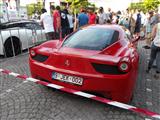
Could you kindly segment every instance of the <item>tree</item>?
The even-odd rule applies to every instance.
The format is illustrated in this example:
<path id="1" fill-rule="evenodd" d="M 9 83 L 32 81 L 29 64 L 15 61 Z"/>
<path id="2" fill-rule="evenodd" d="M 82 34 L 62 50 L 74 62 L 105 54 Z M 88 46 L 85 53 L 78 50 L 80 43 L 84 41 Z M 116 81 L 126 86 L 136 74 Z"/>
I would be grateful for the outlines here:
<path id="1" fill-rule="evenodd" d="M 70 7 L 72 11 L 73 12 L 75 13 L 79 13 L 79 11 L 81 7 L 86 8 L 91 7 L 95 8 L 95 5 L 88 2 L 88 0 L 64 0 L 69 3 L 70 3 Z"/>
<path id="2" fill-rule="evenodd" d="M 132 10 L 138 10 L 139 9 L 143 11 L 144 12 L 148 12 L 149 10 L 153 10 L 157 9 L 160 4 L 160 0 L 144 0 L 144 2 L 135 3 L 131 3 L 129 8 Z"/>
<path id="3" fill-rule="evenodd" d="M 146 10 L 152 10 L 157 9 L 160 4 L 160 0 L 144 0 L 144 5 Z"/>
<path id="4" fill-rule="evenodd" d="M 27 6 L 27 10 L 28 16 L 30 16 L 36 11 L 40 12 L 43 7 L 43 3 L 41 2 L 37 2 L 37 4 L 32 3 L 34 4 L 28 4 Z"/>
<path id="5" fill-rule="evenodd" d="M 145 5 L 144 7 L 144 2 L 139 2 L 137 3 L 131 3 L 129 9 L 131 10 L 135 10 L 133 11 L 137 10 L 140 10 L 144 12 L 146 12 Z"/>

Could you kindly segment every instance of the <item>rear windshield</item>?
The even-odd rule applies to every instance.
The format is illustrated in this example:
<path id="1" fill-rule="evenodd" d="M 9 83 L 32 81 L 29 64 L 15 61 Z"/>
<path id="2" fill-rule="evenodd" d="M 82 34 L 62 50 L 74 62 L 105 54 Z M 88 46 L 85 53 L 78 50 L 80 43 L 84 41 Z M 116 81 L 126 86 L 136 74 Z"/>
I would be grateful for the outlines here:
<path id="1" fill-rule="evenodd" d="M 103 50 L 103 49 L 117 41 L 119 37 L 119 32 L 111 29 L 99 28 L 90 28 L 86 29 L 83 29 L 79 30 L 72 35 L 64 41 L 63 45 L 61 46 L 64 47 L 77 48 L 81 49 L 96 50 Z"/>

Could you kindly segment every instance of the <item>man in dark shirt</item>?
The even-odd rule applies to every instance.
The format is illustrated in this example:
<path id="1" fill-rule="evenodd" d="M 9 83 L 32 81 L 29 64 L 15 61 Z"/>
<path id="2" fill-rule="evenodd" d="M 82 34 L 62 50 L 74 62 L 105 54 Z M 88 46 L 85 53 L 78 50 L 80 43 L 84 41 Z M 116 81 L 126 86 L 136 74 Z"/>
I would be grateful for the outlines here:
<path id="1" fill-rule="evenodd" d="M 139 36 L 140 32 L 141 24 L 141 19 L 142 17 L 140 13 L 140 10 L 138 10 L 136 22 L 135 29 L 134 33 L 135 31 L 135 34 Z"/>
<path id="2" fill-rule="evenodd" d="M 64 38 L 68 33 L 69 27 L 69 23 L 67 15 L 67 11 L 69 10 L 65 9 L 62 11 L 61 11 L 60 15 L 61 13 L 61 26 L 62 34 L 62 38 Z"/>
<path id="3" fill-rule="evenodd" d="M 88 24 L 89 19 L 88 15 L 85 14 L 85 10 L 82 8 L 81 7 L 81 12 L 78 16 L 78 19 L 79 27 L 83 26 Z"/>

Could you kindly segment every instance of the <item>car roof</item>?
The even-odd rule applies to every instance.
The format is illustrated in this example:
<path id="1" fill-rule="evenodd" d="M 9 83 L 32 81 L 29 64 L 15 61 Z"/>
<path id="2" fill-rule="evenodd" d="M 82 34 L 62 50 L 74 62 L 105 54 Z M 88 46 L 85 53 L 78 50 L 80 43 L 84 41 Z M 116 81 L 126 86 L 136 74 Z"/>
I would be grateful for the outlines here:
<path id="1" fill-rule="evenodd" d="M 82 29 L 87 29 L 91 28 L 95 29 L 99 28 L 97 29 L 102 29 L 100 28 L 105 29 L 103 28 L 114 30 L 119 32 L 120 34 L 119 33 L 121 39 L 122 37 L 124 32 L 124 28 L 123 30 L 122 26 L 113 24 L 105 24 L 101 25 L 99 24 L 96 24 L 92 25 L 88 25 L 81 28 Z"/>
<path id="2" fill-rule="evenodd" d="M 15 21 L 10 21 L 5 23 L 1 23 L 0 25 L 0 29 L 5 29 L 9 27 L 7 26 L 13 25 L 20 24 L 18 25 L 25 23 L 35 23 L 39 24 L 35 21 L 31 20 L 13 20 Z"/>
<path id="3" fill-rule="evenodd" d="M 1 24 L 4 25 L 13 24 L 20 23 L 33 22 L 35 23 L 35 21 L 31 20 L 14 20 L 12 21 L 11 21 L 3 23 Z"/>
<path id="4" fill-rule="evenodd" d="M 119 31 L 122 31 L 122 29 L 123 31 L 122 26 L 113 24 L 104 24 L 102 25 L 96 24 L 92 25 L 90 25 L 82 27 L 82 29 L 93 28 L 107 28 Z"/>

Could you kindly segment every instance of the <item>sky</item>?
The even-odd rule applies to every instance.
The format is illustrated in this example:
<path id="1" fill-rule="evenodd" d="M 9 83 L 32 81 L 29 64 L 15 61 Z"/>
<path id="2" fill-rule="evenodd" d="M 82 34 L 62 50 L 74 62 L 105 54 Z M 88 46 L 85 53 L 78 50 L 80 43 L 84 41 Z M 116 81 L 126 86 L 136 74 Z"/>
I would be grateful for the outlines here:
<path id="1" fill-rule="evenodd" d="M 128 7 L 131 2 L 137 2 L 140 0 L 89 0 L 90 2 L 94 2 L 98 7 L 103 6 L 106 11 L 108 8 L 111 8 L 113 11 L 124 10 Z"/>
<path id="2" fill-rule="evenodd" d="M 131 2 L 136 2 L 140 0 L 87 0 L 94 3 L 95 3 L 97 7 L 99 7 L 103 6 L 106 11 L 108 8 L 110 8 L 115 11 L 121 10 L 125 10 Z M 26 4 L 35 3 L 36 3 L 37 0 L 20 0 L 21 6 L 25 6 Z M 48 1 L 56 1 L 54 0 L 45 0 Z"/>
<path id="3" fill-rule="evenodd" d="M 103 6 L 105 10 L 106 8 L 106 11 L 108 7 L 109 9 L 109 6 L 112 10 L 116 11 L 119 10 L 123 10 L 127 8 L 129 4 L 130 3 L 134 1 L 135 2 L 140 1 L 138 0 L 88 0 L 95 3 L 98 7 Z M 36 2 L 36 0 L 21 0 L 21 5 L 23 5 L 23 6 L 30 3 Z"/>
<path id="4" fill-rule="evenodd" d="M 24 6 L 31 3 L 36 3 L 37 0 L 20 0 L 20 4 L 23 6 Z"/>

